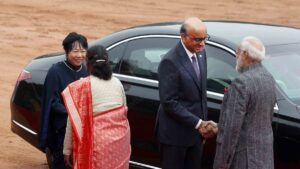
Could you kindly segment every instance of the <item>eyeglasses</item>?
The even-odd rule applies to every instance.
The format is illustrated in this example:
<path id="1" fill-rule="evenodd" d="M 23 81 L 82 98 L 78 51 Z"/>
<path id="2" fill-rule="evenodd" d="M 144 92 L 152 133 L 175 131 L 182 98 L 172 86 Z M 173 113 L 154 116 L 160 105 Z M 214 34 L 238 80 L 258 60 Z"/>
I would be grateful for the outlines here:
<path id="1" fill-rule="evenodd" d="M 207 34 L 208 35 L 204 38 L 193 38 L 187 34 L 185 35 L 191 38 L 189 39 L 191 39 L 195 42 L 197 43 L 201 43 L 202 41 L 207 42 L 210 38 L 211 37 Z"/>

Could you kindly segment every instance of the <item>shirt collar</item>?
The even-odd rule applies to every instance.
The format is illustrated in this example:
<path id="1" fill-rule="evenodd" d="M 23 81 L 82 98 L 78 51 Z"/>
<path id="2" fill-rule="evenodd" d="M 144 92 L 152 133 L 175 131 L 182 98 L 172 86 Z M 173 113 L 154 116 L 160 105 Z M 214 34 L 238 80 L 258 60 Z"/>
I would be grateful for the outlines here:
<path id="1" fill-rule="evenodd" d="M 181 41 L 181 42 L 190 60 L 193 60 L 191 58 L 192 56 L 196 56 L 196 54 L 189 51 L 184 44 L 182 40 Z M 196 58 L 197 60 L 197 57 Z"/>

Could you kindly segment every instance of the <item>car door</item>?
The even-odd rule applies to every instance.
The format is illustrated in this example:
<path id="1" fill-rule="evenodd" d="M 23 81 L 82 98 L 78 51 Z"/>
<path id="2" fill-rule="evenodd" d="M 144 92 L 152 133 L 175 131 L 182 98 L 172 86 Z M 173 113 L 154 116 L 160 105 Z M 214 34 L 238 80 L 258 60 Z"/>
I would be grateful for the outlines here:
<path id="1" fill-rule="evenodd" d="M 207 97 L 208 115 L 208 119 L 213 121 L 218 122 L 220 111 L 222 100 L 223 100 L 224 92 L 231 82 L 238 74 L 235 68 L 235 59 L 233 50 L 223 45 L 214 42 L 208 41 L 205 47 L 206 51 L 207 59 Z M 206 141 L 204 148 L 203 162 L 203 166 L 211 168 L 215 152 L 215 140 L 211 139 Z"/>
<path id="2" fill-rule="evenodd" d="M 216 43 L 208 42 L 205 48 L 206 49 L 207 57 L 207 86 L 208 112 L 208 119 L 215 121 L 218 121 L 220 108 L 223 99 L 224 91 L 230 84 L 232 80 L 236 77 L 238 73 L 235 69 L 235 62 L 234 51 L 227 47 Z"/>
<path id="3" fill-rule="evenodd" d="M 132 162 L 136 162 L 145 164 L 158 165 L 158 151 L 154 137 L 154 130 L 156 113 L 159 105 L 157 70 L 159 63 L 164 54 L 179 42 L 178 36 L 171 36 L 157 35 L 153 36 L 149 35 L 150 36 L 136 37 L 126 43 L 128 43 L 126 48 L 124 58 L 121 64 L 120 70 L 120 74 L 116 76 L 120 79 L 125 89 L 127 100 L 127 104 L 129 109 L 128 116 L 131 129 L 131 134 L 132 154 L 131 158 Z"/>

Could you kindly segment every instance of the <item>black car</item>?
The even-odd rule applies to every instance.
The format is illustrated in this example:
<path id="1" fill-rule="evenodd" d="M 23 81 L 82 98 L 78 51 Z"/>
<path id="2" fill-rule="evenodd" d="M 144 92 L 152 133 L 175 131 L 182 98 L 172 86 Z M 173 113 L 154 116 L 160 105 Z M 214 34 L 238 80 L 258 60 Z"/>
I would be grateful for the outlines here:
<path id="1" fill-rule="evenodd" d="M 237 75 L 235 68 L 235 50 L 243 37 L 250 35 L 258 37 L 265 44 L 267 57 L 263 64 L 276 80 L 277 84 L 277 103 L 274 109 L 273 129 L 275 140 L 275 160 L 277 168 L 287 163 L 292 169 L 291 164 L 300 164 L 299 154 L 300 150 L 300 54 L 300 29 L 288 27 L 250 23 L 215 21 L 205 21 L 211 39 L 206 44 L 208 75 L 207 88 L 208 106 L 209 110 L 208 115 L 209 120 L 218 121 L 220 106 L 223 98 L 224 90 Z M 129 109 L 128 116 L 131 128 L 131 141 L 132 147 L 131 166 L 142 168 L 159 168 L 158 148 L 154 136 L 154 125 L 159 102 L 157 71 L 159 63 L 164 54 L 180 40 L 179 31 L 181 23 L 163 23 L 140 26 L 119 31 L 93 42 L 90 46 L 101 44 L 107 48 L 110 57 L 110 61 L 115 76 L 120 79 L 126 92 L 127 102 Z M 41 95 L 44 80 L 48 70 L 52 64 L 65 59 L 64 53 L 59 53 L 40 56 L 32 60 L 24 69 L 17 80 L 16 86 L 11 98 L 11 130 L 36 147 L 38 143 L 38 131 L 40 123 L 41 103 Z M 203 164 L 211 169 L 214 153 L 214 140 L 210 140 L 205 145 Z"/>

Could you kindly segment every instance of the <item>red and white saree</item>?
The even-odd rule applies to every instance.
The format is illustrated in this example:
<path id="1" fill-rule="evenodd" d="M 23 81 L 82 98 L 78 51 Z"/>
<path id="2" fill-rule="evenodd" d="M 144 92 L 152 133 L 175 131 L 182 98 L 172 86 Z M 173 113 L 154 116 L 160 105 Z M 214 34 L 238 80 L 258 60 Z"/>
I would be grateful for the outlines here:
<path id="1" fill-rule="evenodd" d="M 70 84 L 62 93 L 72 127 L 73 153 L 73 161 L 74 169 L 127 169 L 131 151 L 130 144 L 130 133 L 129 124 L 127 118 L 127 108 L 125 105 L 98 113 L 93 113 L 90 77 L 86 77 Z"/>

